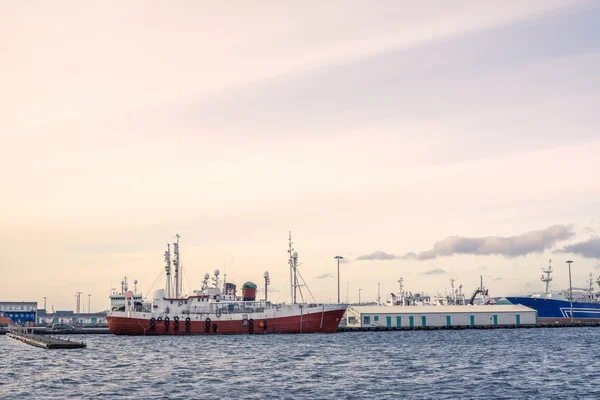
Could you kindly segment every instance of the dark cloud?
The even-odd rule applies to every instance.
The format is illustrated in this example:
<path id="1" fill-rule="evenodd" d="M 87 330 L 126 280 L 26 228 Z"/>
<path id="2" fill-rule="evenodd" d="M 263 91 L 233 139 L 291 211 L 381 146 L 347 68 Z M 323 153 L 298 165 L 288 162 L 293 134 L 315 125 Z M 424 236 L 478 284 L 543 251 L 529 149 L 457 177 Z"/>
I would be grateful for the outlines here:
<path id="1" fill-rule="evenodd" d="M 434 268 L 432 269 L 431 269 L 422 273 L 422 275 L 435 275 L 444 274 L 448 273 L 444 270 L 439 268 Z"/>
<path id="2" fill-rule="evenodd" d="M 591 238 L 586 241 L 581 242 L 565 246 L 561 249 L 556 251 L 556 253 L 567 253 L 576 254 L 582 256 L 586 258 L 600 258 L 600 238 Z"/>
<path id="3" fill-rule="evenodd" d="M 360 260 L 393 260 L 399 258 L 393 254 L 386 253 L 382 251 L 376 251 L 372 253 L 359 256 L 355 259 Z"/>
<path id="4" fill-rule="evenodd" d="M 528 232 L 517 236 L 505 237 L 493 236 L 477 238 L 472 238 L 456 236 L 451 236 L 435 243 L 432 249 L 418 253 L 410 252 L 398 258 L 402 259 L 423 260 L 427 260 L 442 256 L 449 256 L 457 254 L 484 255 L 498 255 L 508 257 L 513 257 L 522 256 L 533 253 L 539 253 L 554 246 L 557 242 L 571 238 L 574 234 L 571 226 L 565 225 L 555 225 L 542 230 Z M 600 240 L 597 249 L 600 258 Z"/>
<path id="5" fill-rule="evenodd" d="M 321 275 L 315 277 L 315 279 L 327 279 L 332 278 L 334 277 L 332 273 L 325 273 Z"/>

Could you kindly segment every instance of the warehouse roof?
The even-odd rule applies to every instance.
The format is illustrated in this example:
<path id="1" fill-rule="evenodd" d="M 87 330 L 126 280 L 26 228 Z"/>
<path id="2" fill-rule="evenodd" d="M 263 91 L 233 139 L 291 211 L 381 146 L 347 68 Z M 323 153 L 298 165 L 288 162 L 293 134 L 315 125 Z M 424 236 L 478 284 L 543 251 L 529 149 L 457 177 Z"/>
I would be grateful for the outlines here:
<path id="1" fill-rule="evenodd" d="M 408 314 L 423 314 L 427 313 L 432 314 L 463 313 L 472 313 L 483 312 L 487 313 L 500 312 L 531 312 L 536 311 L 531 308 L 521 305 L 503 304 L 501 305 L 462 305 L 440 306 L 424 305 L 426 306 L 352 306 L 348 307 L 348 311 L 353 311 L 363 314 L 397 314 L 401 313 Z"/>

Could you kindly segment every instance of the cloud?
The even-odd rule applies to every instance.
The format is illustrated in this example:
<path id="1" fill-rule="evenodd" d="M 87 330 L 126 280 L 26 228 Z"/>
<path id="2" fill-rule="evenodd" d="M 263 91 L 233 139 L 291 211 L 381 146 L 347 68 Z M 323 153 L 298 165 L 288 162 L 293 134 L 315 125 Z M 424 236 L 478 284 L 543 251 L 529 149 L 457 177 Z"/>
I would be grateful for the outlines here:
<path id="1" fill-rule="evenodd" d="M 315 279 L 327 279 L 332 278 L 334 277 L 332 273 L 325 273 L 321 275 L 315 277 Z"/>
<path id="2" fill-rule="evenodd" d="M 597 234 L 595 230 L 590 226 L 583 228 L 583 231 L 593 236 L 596 236 Z"/>
<path id="3" fill-rule="evenodd" d="M 435 275 L 444 274 L 448 273 L 444 270 L 439 268 L 434 268 L 432 269 L 431 269 L 422 273 L 422 275 Z"/>
<path id="4" fill-rule="evenodd" d="M 400 258 L 398 257 L 393 254 L 386 253 L 382 251 L 376 251 L 372 253 L 359 256 L 355 259 L 360 260 L 392 260 Z"/>
<path id="5" fill-rule="evenodd" d="M 492 281 L 499 281 L 503 279 L 502 277 L 495 277 L 497 278 L 493 278 Z"/>
<path id="6" fill-rule="evenodd" d="M 556 253 L 569 253 L 576 254 L 582 256 L 586 258 L 600 258 L 600 238 L 591 238 L 586 241 L 581 242 L 568 245 L 559 250 L 556 251 Z"/>
<path id="7" fill-rule="evenodd" d="M 432 249 L 418 253 L 410 252 L 398 258 L 402 259 L 423 260 L 427 260 L 442 256 L 449 256 L 457 254 L 484 255 L 498 255 L 508 257 L 513 257 L 522 256 L 533 253 L 539 253 L 554 246 L 557 242 L 571 238 L 574 234 L 570 225 L 555 225 L 545 229 L 529 232 L 516 236 L 505 237 L 493 236 L 476 238 L 472 238 L 456 236 L 451 236 L 435 243 Z M 600 239 L 598 239 L 597 248 L 597 257 L 600 257 Z"/>

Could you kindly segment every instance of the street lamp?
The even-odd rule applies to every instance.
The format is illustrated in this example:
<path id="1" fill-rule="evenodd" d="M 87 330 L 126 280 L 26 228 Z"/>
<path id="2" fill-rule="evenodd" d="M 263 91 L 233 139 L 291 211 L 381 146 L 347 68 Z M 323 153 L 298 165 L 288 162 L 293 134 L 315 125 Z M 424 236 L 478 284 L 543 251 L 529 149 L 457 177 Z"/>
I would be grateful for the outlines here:
<path id="1" fill-rule="evenodd" d="M 339 305 L 340 301 L 340 272 L 339 268 L 340 264 L 340 260 L 344 258 L 341 256 L 335 256 L 334 259 L 337 259 L 337 302 Z"/>
<path id="2" fill-rule="evenodd" d="M 573 305 L 572 298 L 573 300 L 572 293 L 572 289 L 571 270 L 571 263 L 572 265 L 573 261 L 569 260 L 565 262 L 568 263 L 569 267 L 569 273 L 570 293 L 570 321 L 573 322 Z"/>
<path id="3" fill-rule="evenodd" d="M 360 306 L 361 302 L 361 293 L 362 289 L 358 289 L 359 293 L 358 303 Z"/>
<path id="4" fill-rule="evenodd" d="M 269 286 L 270 282 L 269 272 L 267 271 L 264 272 L 265 288 L 265 303 L 268 299 L 268 284 Z"/>

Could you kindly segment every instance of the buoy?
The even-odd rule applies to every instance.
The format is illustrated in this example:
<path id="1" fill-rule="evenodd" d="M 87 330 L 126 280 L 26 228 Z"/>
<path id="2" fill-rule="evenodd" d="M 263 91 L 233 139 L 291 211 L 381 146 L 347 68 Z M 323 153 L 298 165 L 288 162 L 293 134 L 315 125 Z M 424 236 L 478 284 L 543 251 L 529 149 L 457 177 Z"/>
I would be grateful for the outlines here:
<path id="1" fill-rule="evenodd" d="M 260 321 L 259 326 L 261 329 L 264 327 L 264 323 L 262 322 L 261 323 Z"/>

